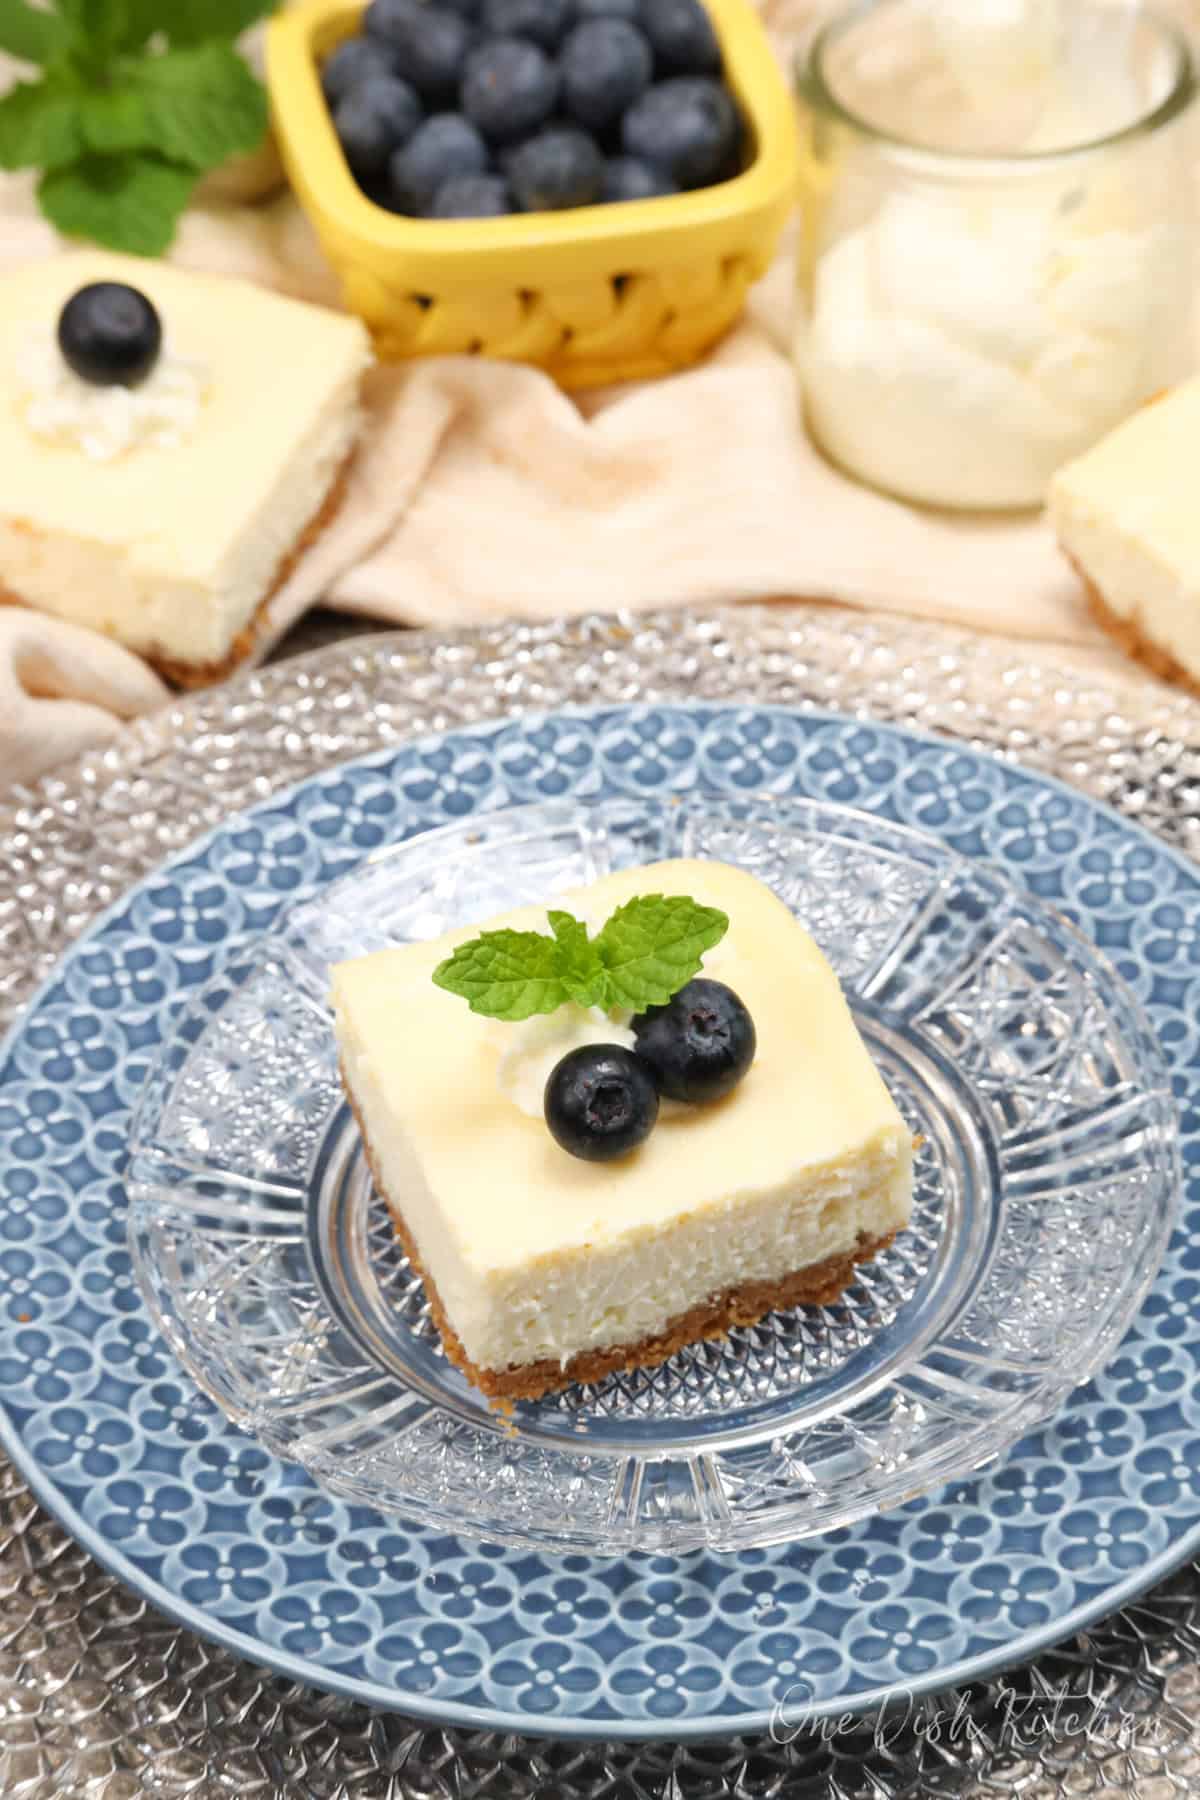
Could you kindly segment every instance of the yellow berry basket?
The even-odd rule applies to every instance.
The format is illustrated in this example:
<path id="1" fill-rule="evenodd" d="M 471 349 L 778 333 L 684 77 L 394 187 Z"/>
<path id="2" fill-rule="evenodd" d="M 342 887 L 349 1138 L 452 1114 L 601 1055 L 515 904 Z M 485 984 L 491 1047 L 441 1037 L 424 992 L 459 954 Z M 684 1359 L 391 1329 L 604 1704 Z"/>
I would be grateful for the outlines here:
<path id="1" fill-rule="evenodd" d="M 344 161 L 319 84 L 319 65 L 334 46 L 359 28 L 363 0 L 310 0 L 270 22 L 266 60 L 275 128 L 291 182 L 340 281 L 345 305 L 368 324 L 379 356 L 391 360 L 434 354 L 471 353 L 538 364 L 569 389 L 665 374 L 695 362 L 723 335 L 741 311 L 748 286 L 766 270 L 797 194 L 797 129 L 789 87 L 749 0 L 705 0 L 724 52 L 726 76 L 749 128 L 746 166 L 736 177 L 706 189 L 653 199 L 480 220 L 416 220 L 391 214 L 362 194 Z"/>

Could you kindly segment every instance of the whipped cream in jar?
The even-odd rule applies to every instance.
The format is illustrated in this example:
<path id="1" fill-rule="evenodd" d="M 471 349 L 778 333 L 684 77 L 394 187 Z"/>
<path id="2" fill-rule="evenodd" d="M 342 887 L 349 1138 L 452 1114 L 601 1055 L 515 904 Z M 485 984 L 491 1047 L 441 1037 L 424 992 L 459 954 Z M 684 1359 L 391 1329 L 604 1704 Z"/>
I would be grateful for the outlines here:
<path id="1" fill-rule="evenodd" d="M 1052 474 L 1150 397 L 1195 368 L 1194 71 L 1187 42 L 1166 20 L 1119 0 L 868 0 L 824 26 L 799 72 L 807 139 L 796 363 L 808 429 L 825 454 L 853 476 L 908 501 L 960 509 L 1018 509 L 1040 505 Z"/>

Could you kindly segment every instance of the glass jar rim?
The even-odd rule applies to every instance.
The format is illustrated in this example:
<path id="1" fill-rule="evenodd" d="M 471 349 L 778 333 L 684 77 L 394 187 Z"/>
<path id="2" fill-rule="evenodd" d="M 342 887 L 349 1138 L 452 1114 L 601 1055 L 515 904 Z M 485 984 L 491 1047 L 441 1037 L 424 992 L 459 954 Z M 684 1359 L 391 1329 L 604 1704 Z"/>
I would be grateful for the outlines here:
<path id="1" fill-rule="evenodd" d="M 1140 5 L 1135 10 L 1158 31 L 1172 54 L 1172 76 L 1166 93 L 1149 108 L 1112 132 L 1049 149 L 1004 152 L 944 149 L 921 144 L 872 122 L 842 100 L 826 77 L 826 59 L 848 31 L 871 14 L 882 12 L 900 0 L 854 0 L 820 27 L 809 46 L 795 58 L 797 81 L 802 97 L 829 118 L 847 126 L 866 139 L 932 171 L 970 170 L 974 174 L 1026 173 L 1091 155 L 1152 134 L 1186 111 L 1197 91 L 1196 63 L 1188 39 L 1180 27 L 1156 9 Z"/>

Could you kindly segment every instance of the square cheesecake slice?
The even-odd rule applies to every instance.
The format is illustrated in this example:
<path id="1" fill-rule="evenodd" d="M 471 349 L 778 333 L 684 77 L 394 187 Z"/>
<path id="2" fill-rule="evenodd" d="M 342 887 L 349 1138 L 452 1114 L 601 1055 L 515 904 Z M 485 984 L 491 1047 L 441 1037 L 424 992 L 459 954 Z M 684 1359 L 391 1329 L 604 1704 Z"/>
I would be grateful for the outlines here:
<path id="1" fill-rule="evenodd" d="M 36 262 L 0 277 L 0 596 L 95 629 L 145 657 L 169 678 L 190 687 L 220 678 L 251 652 L 264 627 L 267 602 L 332 514 L 361 425 L 360 388 L 372 355 L 360 321 L 235 280 L 201 275 L 153 261 L 83 250 Z M 96 283 L 122 283 L 149 299 L 161 323 L 162 349 L 146 375 L 129 386 L 84 378 L 63 356 L 56 333 L 62 307 L 81 289 Z"/>
<path id="2" fill-rule="evenodd" d="M 1200 445 L 1200 379 L 1194 379 L 1142 408 L 1054 477 L 1048 496 L 1048 513 L 1062 548 L 1085 582 L 1094 611 L 1124 647 L 1160 674 L 1200 688 L 1200 518 L 1193 472 Z"/>
<path id="3" fill-rule="evenodd" d="M 730 917 L 726 937 L 705 956 L 703 973 L 734 989 L 750 1011 L 758 1035 L 755 1060 L 733 1093 L 708 1106 L 665 1103 L 646 1142 L 616 1162 L 588 1163 L 559 1148 L 541 1115 L 544 1082 L 561 1055 L 581 1042 L 619 1039 L 621 1024 L 573 1006 L 514 1025 L 479 1017 L 431 980 L 436 966 L 479 928 L 343 962 L 332 971 L 332 1000 L 343 1079 L 378 1187 L 425 1285 L 447 1354 L 486 1395 L 529 1398 L 623 1368 L 659 1363 L 685 1344 L 798 1303 L 827 1303 L 908 1222 L 912 1188 L 912 1139 L 859 1035 L 836 977 L 813 940 L 770 889 L 745 872 L 716 862 L 679 860 L 619 871 L 555 902 L 598 928 L 618 906 L 641 894 L 685 895 Z M 485 926 L 547 931 L 546 912 L 525 907 Z"/>

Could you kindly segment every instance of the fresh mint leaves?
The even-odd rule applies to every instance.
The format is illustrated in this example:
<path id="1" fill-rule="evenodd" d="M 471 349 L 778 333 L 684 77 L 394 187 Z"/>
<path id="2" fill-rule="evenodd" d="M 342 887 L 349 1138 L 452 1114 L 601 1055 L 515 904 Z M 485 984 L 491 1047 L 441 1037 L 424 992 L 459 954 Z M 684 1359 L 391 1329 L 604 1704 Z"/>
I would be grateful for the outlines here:
<path id="1" fill-rule="evenodd" d="M 0 0 L 0 49 L 22 60 L 39 65 L 47 63 L 65 47 L 66 29 L 63 19 L 54 13 L 34 9 L 21 0 Z"/>
<path id="2" fill-rule="evenodd" d="M 727 915 L 717 909 L 701 906 L 688 898 L 653 895 L 636 898 L 618 909 L 605 925 L 597 942 L 606 977 L 606 990 L 600 1003 L 607 1009 L 624 1008 L 637 1013 L 652 1005 L 665 1004 L 700 970 L 703 954 L 723 938 L 729 923 Z"/>
<path id="3" fill-rule="evenodd" d="M 18 83 L 0 99 L 0 169 L 31 167 L 42 171 L 38 194 L 43 212 L 61 233 L 148 257 L 165 251 L 197 179 L 233 156 L 256 149 L 267 130 L 267 107 L 264 89 L 233 45 L 235 36 L 273 8 L 274 0 L 59 0 L 50 12 L 29 6 L 23 0 L 0 0 L 0 49 L 40 68 L 37 78 Z"/>
<path id="4" fill-rule="evenodd" d="M 266 110 L 260 83 L 231 43 L 214 41 L 142 59 L 130 73 L 130 98 L 140 105 L 145 136 L 141 145 L 128 147 L 153 151 L 199 173 L 218 166 L 230 157 L 257 146 L 266 130 Z"/>
<path id="5" fill-rule="evenodd" d="M 700 970 L 703 954 L 723 938 L 730 922 L 724 913 L 683 896 L 644 895 L 618 908 L 594 939 L 583 923 L 564 910 L 547 912 L 552 936 L 532 931 L 487 931 L 460 946 L 434 970 L 433 980 L 439 987 L 467 999 L 472 1012 L 512 1022 L 555 1010 L 569 1001 L 588 1007 L 637 1012 L 666 1003 Z"/>
<path id="6" fill-rule="evenodd" d="M 434 983 L 467 999 L 472 1011 L 505 1020 L 518 1021 L 539 1013 L 553 1012 L 573 995 L 566 971 L 566 960 L 558 940 L 533 932 L 501 931 L 488 932 L 460 947 L 434 971 Z"/>
<path id="7" fill-rule="evenodd" d="M 48 171 L 41 180 L 39 197 L 43 212 L 64 236 L 82 237 L 138 255 L 153 256 L 162 253 L 170 243 L 174 221 L 186 204 L 196 177 L 192 173 L 154 157 L 122 154 L 86 157 L 67 167 Z"/>
<path id="8" fill-rule="evenodd" d="M 68 71 L 50 70 L 38 84 L 19 83 L 0 100 L 0 167 L 7 170 L 29 165 L 46 170 L 69 165 L 87 152 L 81 118 L 80 91 Z"/>

